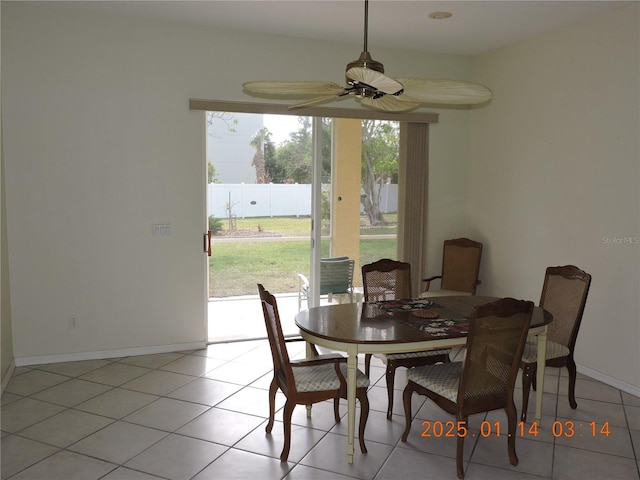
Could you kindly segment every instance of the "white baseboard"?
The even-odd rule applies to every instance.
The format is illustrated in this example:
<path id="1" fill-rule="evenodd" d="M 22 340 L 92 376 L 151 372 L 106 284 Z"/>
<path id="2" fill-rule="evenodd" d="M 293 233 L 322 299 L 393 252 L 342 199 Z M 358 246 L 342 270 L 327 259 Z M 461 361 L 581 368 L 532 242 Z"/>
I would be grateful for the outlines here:
<path id="1" fill-rule="evenodd" d="M 640 397 L 640 387 L 625 382 L 584 366 L 577 364 L 577 371 L 583 374 L 608 385 L 638 397 Z"/>
<path id="2" fill-rule="evenodd" d="M 25 366 L 88 360 L 117 358 L 134 356 L 193 350 L 198 350 L 206 348 L 206 341 L 198 342 L 156 346 L 140 347 L 112 350 L 63 354 L 45 355 L 41 356 L 21 357 L 15 358 L 15 366 Z"/>
<path id="3" fill-rule="evenodd" d="M 6 374 L 2 380 L 0 387 L 0 397 L 4 392 L 6 387 L 10 380 L 16 367 L 15 360 L 16 359 L 12 360 L 6 373 Z"/>

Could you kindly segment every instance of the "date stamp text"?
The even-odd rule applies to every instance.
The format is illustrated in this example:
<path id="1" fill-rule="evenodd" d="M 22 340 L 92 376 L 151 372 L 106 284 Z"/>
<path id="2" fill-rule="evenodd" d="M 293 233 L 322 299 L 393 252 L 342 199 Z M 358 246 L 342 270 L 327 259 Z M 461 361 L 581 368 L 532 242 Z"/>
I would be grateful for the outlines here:
<path id="1" fill-rule="evenodd" d="M 466 423 L 459 421 L 422 421 L 423 430 L 420 437 L 432 437 L 436 438 L 447 437 L 471 437 L 512 436 L 504 428 L 501 422 L 493 422 L 485 421 L 481 422 L 479 431 L 471 432 Z M 610 432 L 609 422 L 598 423 L 594 421 L 590 422 L 578 422 L 570 420 L 564 421 L 556 420 L 551 425 L 550 431 L 554 438 L 571 438 L 609 436 Z M 541 434 L 541 428 L 537 422 L 528 425 L 523 422 L 519 422 L 516 427 L 514 435 L 518 437 L 536 437 Z"/>

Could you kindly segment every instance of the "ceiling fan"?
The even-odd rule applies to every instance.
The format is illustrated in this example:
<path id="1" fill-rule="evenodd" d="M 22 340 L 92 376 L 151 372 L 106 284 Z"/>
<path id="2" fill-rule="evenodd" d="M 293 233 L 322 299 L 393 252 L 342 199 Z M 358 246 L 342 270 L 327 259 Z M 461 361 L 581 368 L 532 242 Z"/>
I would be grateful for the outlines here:
<path id="1" fill-rule="evenodd" d="M 333 100 L 353 94 L 363 105 L 379 110 L 391 112 L 407 111 L 418 107 L 422 104 L 467 107 L 487 103 L 492 97 L 492 92 L 485 86 L 475 83 L 444 79 L 408 78 L 392 78 L 384 75 L 384 64 L 374 61 L 367 49 L 368 19 L 368 0 L 365 0 L 364 21 L 364 48 L 358 59 L 346 65 L 346 87 L 327 81 L 252 81 L 242 84 L 248 94 L 269 95 L 281 95 L 294 98 L 305 98 L 311 96 L 311 99 L 295 104 L 288 108 L 300 108 Z"/>

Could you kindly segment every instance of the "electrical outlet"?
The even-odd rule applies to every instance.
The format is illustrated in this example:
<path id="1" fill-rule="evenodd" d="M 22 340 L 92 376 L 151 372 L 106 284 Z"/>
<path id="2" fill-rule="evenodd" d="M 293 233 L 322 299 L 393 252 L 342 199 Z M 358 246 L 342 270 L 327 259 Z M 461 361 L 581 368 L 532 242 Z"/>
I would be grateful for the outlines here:
<path id="1" fill-rule="evenodd" d="M 68 320 L 68 327 L 71 328 L 77 328 L 78 326 L 78 320 L 76 316 L 70 316 Z"/>

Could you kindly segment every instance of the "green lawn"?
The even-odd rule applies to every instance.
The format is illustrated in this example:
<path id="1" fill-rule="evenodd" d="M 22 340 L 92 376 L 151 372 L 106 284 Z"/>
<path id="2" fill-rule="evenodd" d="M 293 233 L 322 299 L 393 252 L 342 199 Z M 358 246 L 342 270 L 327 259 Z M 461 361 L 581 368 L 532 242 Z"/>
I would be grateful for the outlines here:
<path id="1" fill-rule="evenodd" d="M 308 237 L 310 232 L 311 224 L 310 218 L 282 217 L 263 217 L 259 218 L 238 218 L 236 221 L 236 229 L 241 230 L 260 231 L 260 229 L 264 232 L 277 232 L 284 236 L 297 236 Z M 226 231 L 228 228 L 228 220 L 225 219 L 221 220 Z"/>
<path id="2" fill-rule="evenodd" d="M 310 218 L 304 217 L 262 217 L 258 218 L 236 218 L 236 230 L 245 230 L 257 232 L 261 231 L 266 232 L 275 232 L 279 233 L 283 236 L 295 236 L 308 237 L 310 232 L 311 224 Z M 369 226 L 366 217 L 363 215 L 360 220 L 360 232 L 364 235 L 395 234 L 397 230 L 397 214 L 393 213 L 389 213 L 383 215 L 388 224 L 383 226 L 373 227 Z M 229 232 L 229 223 L 228 219 L 220 219 L 224 232 Z M 324 230 L 323 234 L 329 233 Z M 327 226 L 323 225 L 325 230 Z"/>
<path id="3" fill-rule="evenodd" d="M 278 241 L 266 242 L 242 238 L 235 242 L 212 243 L 212 255 L 209 259 L 209 296 L 221 297 L 256 294 L 256 283 L 260 282 L 267 288 L 275 293 L 298 292 L 298 272 L 309 275 L 309 265 L 310 245 L 309 240 Z M 281 236 L 309 236 L 310 219 L 278 219 L 274 218 L 260 219 L 237 219 L 237 229 L 258 230 L 257 224 L 265 232 L 279 232 Z M 396 258 L 396 242 L 395 238 L 361 239 L 360 246 L 360 265 L 384 258 Z M 395 229 L 385 228 L 375 233 L 395 233 Z M 323 242 L 323 252 L 328 252 L 328 242 Z M 360 274 L 355 272 L 356 283 L 360 284 Z M 363 229 L 364 234 L 372 234 L 367 229 Z"/>

